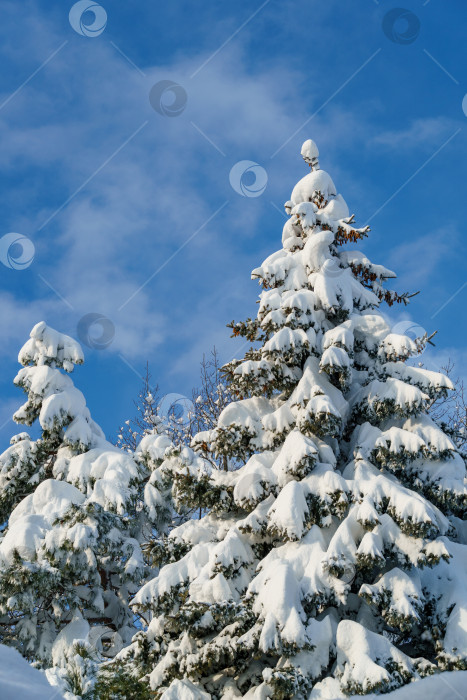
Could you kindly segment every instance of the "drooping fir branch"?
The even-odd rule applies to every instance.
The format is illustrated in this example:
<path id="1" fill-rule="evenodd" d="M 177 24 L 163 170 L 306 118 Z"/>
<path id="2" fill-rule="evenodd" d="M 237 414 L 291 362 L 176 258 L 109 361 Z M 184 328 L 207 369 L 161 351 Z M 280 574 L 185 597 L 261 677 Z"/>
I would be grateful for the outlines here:
<path id="1" fill-rule="evenodd" d="M 316 211 L 315 222 L 315 227 L 320 229 L 333 231 L 335 235 L 334 245 L 341 246 L 347 243 L 357 242 L 358 240 L 362 240 L 367 237 L 371 229 L 368 225 L 362 228 L 355 228 L 351 225 L 355 220 L 355 216 L 352 215 L 346 219 L 337 222 Z M 321 208 L 327 205 L 328 201 L 321 197 L 317 199 L 313 197 L 312 202 Z M 287 213 L 291 214 L 291 208 L 286 206 Z"/>
<path id="2" fill-rule="evenodd" d="M 419 294 L 419 291 L 410 293 L 406 292 L 400 294 L 392 290 L 385 290 L 380 282 L 386 278 L 382 277 L 372 270 L 370 266 L 360 263 L 358 264 L 351 262 L 350 266 L 354 275 L 366 288 L 371 289 L 381 301 L 385 301 L 390 307 L 395 303 L 402 303 L 407 306 L 409 300 Z"/>
<path id="3" fill-rule="evenodd" d="M 385 301 L 390 307 L 395 303 L 403 303 L 404 305 L 408 305 L 410 299 L 418 294 L 419 292 L 410 293 L 406 292 L 402 294 L 398 294 L 397 292 L 392 290 L 376 289 L 373 288 L 373 290 L 376 295 L 381 301 Z"/>
<path id="4" fill-rule="evenodd" d="M 363 239 L 367 237 L 370 230 L 371 230 L 369 226 L 359 229 L 354 228 L 350 225 L 354 220 L 353 214 L 347 221 L 337 226 L 337 232 L 335 232 L 335 244 L 341 246 L 350 242 L 355 242 Z"/>
<path id="5" fill-rule="evenodd" d="M 258 319 L 247 318 L 246 321 L 236 322 L 233 320 L 226 326 L 232 329 L 232 333 L 231 337 L 244 337 L 251 342 L 259 340 L 260 326 Z"/>
<path id="6" fill-rule="evenodd" d="M 429 344 L 434 347 L 436 345 L 432 342 L 432 338 L 436 335 L 438 331 L 434 331 L 433 333 L 429 335 L 426 333 L 422 336 L 421 337 L 416 339 L 415 342 L 417 346 L 419 353 L 423 352 L 427 344 Z"/>
<path id="7" fill-rule="evenodd" d="M 371 229 L 368 225 L 362 228 L 355 228 L 351 225 L 356 220 L 353 214 L 347 218 L 337 222 L 316 211 L 316 227 L 322 230 L 331 230 L 335 235 L 335 244 L 341 246 L 347 243 L 361 240 L 367 237 Z M 317 201 L 315 197 L 311 200 L 321 209 L 329 203 L 321 196 Z"/>
<path id="8" fill-rule="evenodd" d="M 367 234 L 360 231 L 360 230 L 351 228 L 346 231 L 343 227 L 339 227 L 336 235 L 335 236 L 335 241 L 336 245 L 341 246 L 347 243 L 354 242 L 361 240 L 367 236 Z M 323 229 L 325 228 L 323 225 Z"/>

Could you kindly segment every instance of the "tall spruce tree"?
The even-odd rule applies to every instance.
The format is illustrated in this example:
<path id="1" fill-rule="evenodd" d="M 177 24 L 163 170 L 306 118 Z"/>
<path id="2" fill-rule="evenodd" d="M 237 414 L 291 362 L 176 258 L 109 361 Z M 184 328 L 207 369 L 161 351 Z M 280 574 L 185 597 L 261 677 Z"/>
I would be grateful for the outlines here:
<path id="1" fill-rule="evenodd" d="M 41 435 L 34 441 L 25 432 L 13 438 L 11 446 L 0 457 L 0 510 L 2 522 L 7 524 L 0 537 L 0 641 L 18 648 L 29 660 L 50 669 L 49 674 L 53 680 L 78 696 L 91 692 L 97 663 L 101 657 L 112 657 L 135 635 L 134 615 L 128 604 L 148 571 L 142 553 L 143 541 L 153 536 L 155 529 L 162 535 L 173 518 L 170 490 L 172 479 L 170 469 L 180 465 L 180 449 L 176 449 L 165 434 L 147 435 L 133 457 L 106 441 L 101 430 L 91 418 L 83 394 L 76 388 L 67 373 L 84 360 L 81 348 L 73 339 L 54 330 L 42 322 L 33 327 L 28 341 L 19 353 L 19 360 L 24 366 L 13 381 L 27 393 L 27 402 L 13 415 L 16 422 L 32 425 L 37 419 Z M 169 454 L 171 464 L 162 467 Z"/>
<path id="2" fill-rule="evenodd" d="M 120 656 L 133 672 L 145 676 L 156 698 L 225 699 L 337 698 L 353 694 L 382 693 L 440 669 L 467 668 L 466 594 L 467 546 L 462 541 L 460 525 L 466 506 L 465 465 L 452 442 L 426 413 L 432 401 L 453 389 L 447 376 L 409 365 L 429 338 L 413 339 L 393 332 L 379 309 L 381 303 L 408 302 L 408 296 L 386 290 L 383 284 L 395 274 L 346 246 L 367 236 L 369 228 L 355 228 L 344 200 L 329 175 L 319 167 L 317 146 L 310 139 L 303 144 L 302 155 L 312 171 L 297 183 L 285 208 L 289 217 L 283 228 L 282 248 L 251 273 L 262 285 L 257 318 L 233 325 L 233 331 L 255 343 L 243 358 L 224 367 L 237 399 L 223 410 L 216 428 L 193 442 L 198 450 L 245 462 L 232 473 L 188 467 L 176 475 L 176 498 L 187 506 L 208 508 L 211 514 L 172 530 L 169 537 L 173 559 L 133 599 L 134 608 L 153 619 Z"/>

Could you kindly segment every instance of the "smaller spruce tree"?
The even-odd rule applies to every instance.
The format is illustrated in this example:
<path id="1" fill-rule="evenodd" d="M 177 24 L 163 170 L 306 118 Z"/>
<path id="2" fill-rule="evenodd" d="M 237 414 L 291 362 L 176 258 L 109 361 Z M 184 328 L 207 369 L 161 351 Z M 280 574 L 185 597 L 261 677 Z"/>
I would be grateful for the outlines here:
<path id="1" fill-rule="evenodd" d="M 102 431 L 92 419 L 83 396 L 69 376 L 75 365 L 84 362 L 79 343 L 41 322 L 32 329 L 30 338 L 18 355 L 23 366 L 14 381 L 27 393 L 27 402 L 14 414 L 14 421 L 31 425 L 38 420 L 41 433 L 36 441 L 23 432 L 14 438 L 11 445 L 0 457 L 0 504 L 2 519 L 7 525 L 0 536 L 0 641 L 16 647 L 30 660 L 48 669 L 50 677 L 78 696 L 91 692 L 98 661 L 103 657 L 112 657 L 135 635 L 134 616 L 129 604 L 138 587 L 153 570 L 145 563 L 142 548 L 146 539 L 167 530 L 167 521 L 172 519 L 169 473 L 159 471 L 165 452 L 175 448 L 167 436 L 155 434 L 146 437 L 134 458 L 106 441 Z"/>

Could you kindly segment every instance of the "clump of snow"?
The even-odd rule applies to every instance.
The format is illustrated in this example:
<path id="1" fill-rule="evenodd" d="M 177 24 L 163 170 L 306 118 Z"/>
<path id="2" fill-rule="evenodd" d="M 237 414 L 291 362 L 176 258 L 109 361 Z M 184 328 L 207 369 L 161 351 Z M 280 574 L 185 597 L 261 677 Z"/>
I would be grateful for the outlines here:
<path id="1" fill-rule="evenodd" d="M 9 527 L 0 544 L 0 560 L 12 563 L 15 550 L 26 560 L 33 561 L 47 533 L 51 528 L 55 519 L 63 515 L 72 504 L 81 504 L 84 500 L 83 494 L 70 484 L 49 479 L 42 482 L 33 493 L 28 496 L 15 508 L 10 517 Z"/>
<path id="2" fill-rule="evenodd" d="M 174 588 L 188 581 L 195 579 L 204 565 L 209 561 L 210 549 L 207 544 L 201 543 L 192 548 L 190 552 L 183 557 L 180 561 L 168 564 L 162 568 L 157 578 L 153 579 L 144 585 L 138 592 L 133 600 L 133 605 L 150 606 L 157 607 L 159 599 L 168 593 Z"/>
<path id="3" fill-rule="evenodd" d="M 63 515 L 71 504 L 81 504 L 85 499 L 84 495 L 74 486 L 69 483 L 52 479 L 48 479 L 39 484 L 33 494 L 28 496 L 15 508 L 10 517 L 9 523 L 10 527 L 20 520 L 23 515 L 32 514 L 44 517 L 48 523 L 52 524 L 55 519 Z"/>
<path id="4" fill-rule="evenodd" d="M 136 458 L 145 462 L 149 459 L 156 463 L 163 460 L 165 454 L 168 448 L 172 446 L 170 439 L 166 435 L 160 434 L 148 434 L 142 438 L 136 449 L 135 454 Z"/>
<path id="5" fill-rule="evenodd" d="M 210 700 L 211 695 L 200 689 L 188 680 L 177 680 L 179 679 L 173 681 L 168 689 L 163 694 L 159 700 Z"/>
<path id="6" fill-rule="evenodd" d="M 467 696 L 466 692 L 467 682 L 467 671 L 456 671 L 454 672 L 446 672 L 422 679 L 418 679 L 401 688 L 383 695 L 371 693 L 365 696 L 366 700 L 404 700 L 464 700 Z M 349 700 L 349 696 L 342 693 L 339 682 L 333 678 L 328 678 L 316 684 L 308 697 L 308 700 Z M 360 695 L 354 697 L 362 698 Z"/>
<path id="7" fill-rule="evenodd" d="M 13 563 L 15 551 L 25 559 L 33 561 L 37 551 L 48 529 L 48 524 L 42 516 L 34 515 L 27 515 L 18 520 L 15 527 L 10 528 L 3 539 L 0 545 L 0 561 L 4 564 Z"/>
<path id="8" fill-rule="evenodd" d="M 292 191 L 291 198 L 292 202 L 296 205 L 302 202 L 311 201 L 314 195 L 319 192 L 327 199 L 337 194 L 336 188 L 329 174 L 323 170 L 314 170 L 299 181 Z"/>
<path id="9" fill-rule="evenodd" d="M 313 140 L 309 139 L 303 143 L 301 150 L 301 154 L 306 163 L 310 165 L 314 169 L 318 169 L 318 162 L 319 152 L 318 148 L 316 144 Z"/>
<path id="10" fill-rule="evenodd" d="M 394 689 L 408 681 L 414 672 L 414 662 L 390 643 L 388 639 L 367 629 L 357 622 L 349 620 L 342 620 L 338 626 L 336 643 L 337 651 L 337 675 L 340 680 L 341 686 L 348 694 L 355 692 L 361 695 L 374 689 L 385 692 Z"/>
<path id="11" fill-rule="evenodd" d="M 23 365 L 33 364 L 38 365 L 49 365 L 53 363 L 55 367 L 62 367 L 68 372 L 73 371 L 73 365 L 83 363 L 84 357 L 82 350 L 78 342 L 70 337 L 55 330 L 42 321 L 35 325 L 30 333 L 30 338 L 22 348 L 19 353 L 18 360 Z"/>
<path id="12" fill-rule="evenodd" d="M 90 630 L 90 625 L 80 614 L 76 614 L 70 623 L 65 626 L 57 636 L 52 646 L 52 661 L 55 666 L 60 666 L 65 667 L 70 654 L 74 654 L 73 646 L 74 644 L 87 642 Z"/>

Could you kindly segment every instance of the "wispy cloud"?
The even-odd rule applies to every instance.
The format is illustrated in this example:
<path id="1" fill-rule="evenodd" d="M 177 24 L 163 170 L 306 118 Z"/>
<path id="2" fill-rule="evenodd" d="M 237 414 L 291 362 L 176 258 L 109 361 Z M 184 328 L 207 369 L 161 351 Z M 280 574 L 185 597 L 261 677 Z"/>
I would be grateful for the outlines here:
<path id="1" fill-rule="evenodd" d="M 214 282 L 231 256 L 241 259 L 241 240 L 252 235 L 268 203 L 242 201 L 228 184 L 228 172 L 239 156 L 262 158 L 292 125 L 275 71 L 263 70 L 254 76 L 238 51 L 231 48 L 204 67 L 202 79 L 189 81 L 195 58 L 159 68 L 145 68 L 147 79 L 122 62 L 111 47 L 103 45 L 84 55 L 81 45 L 70 43 L 65 59 L 54 71 L 55 92 L 40 93 L 40 85 L 29 84 L 22 95 L 21 120 L 17 120 L 18 108 L 6 113 L 0 127 L 3 147 L 0 162 L 6 170 L 19 162 L 24 173 L 35 173 L 36 201 L 31 201 L 28 176 L 15 190 L 19 201 L 23 196 L 22 225 L 33 237 L 37 253 L 34 271 L 41 275 L 33 313 L 70 331 L 83 314 L 95 311 L 107 315 L 117 327 L 110 351 L 137 358 L 147 357 L 163 343 L 174 320 L 181 315 L 187 295 L 192 299 L 194 284 L 200 303 L 191 309 L 208 308 L 213 289 L 207 275 L 196 275 L 196 269 L 205 269 L 207 256 Z M 186 114 L 171 120 L 154 113 L 147 100 L 151 85 L 164 77 L 185 83 L 188 95 Z M 33 316 L 28 302 L 9 298 L 14 307 L 11 337 L 17 344 L 23 340 L 24 327 L 13 320 Z M 176 258 L 173 254 L 224 201 L 231 201 L 233 206 L 205 228 Z M 209 145 L 190 124 L 193 119 L 211 139 L 220 143 L 223 153 L 209 152 L 211 168 L 203 163 Z M 118 309 L 162 265 L 161 276 L 143 288 L 125 308 Z M 40 175 L 56 172 L 57 187 L 47 192 Z M 144 119 L 149 125 L 119 152 L 119 147 Z M 35 101 L 40 101 L 41 118 L 27 110 Z M 70 100 L 79 103 L 80 119 L 71 107 Z M 56 93 L 65 101 L 57 114 Z M 290 83 L 293 75 L 283 72 L 283 81 Z M 279 188 L 271 173 L 269 188 Z M 76 84 L 76 67 L 79 63 L 81 81 Z M 107 79 L 118 71 L 119 83 Z M 75 80 L 74 93 L 69 92 L 70 81 Z M 202 314 L 195 321 L 203 327 Z M 106 163 L 110 153 L 116 156 Z"/>
<path id="2" fill-rule="evenodd" d="M 214 343 L 232 354 L 225 322 L 254 314 L 258 287 L 248 282 L 250 270 L 278 247 L 283 220 L 269 202 L 281 207 L 298 178 L 306 174 L 298 152 L 302 140 L 312 136 L 320 146 L 322 167 L 328 170 L 360 222 L 393 192 L 455 128 L 463 113 L 450 114 L 440 101 L 416 102 L 416 111 L 394 105 L 407 72 L 403 51 L 388 53 L 380 27 L 380 10 L 372 5 L 344 8 L 335 1 L 299 11 L 305 23 L 298 32 L 289 19 L 300 5 L 269 3 L 238 34 L 234 33 L 251 14 L 242 3 L 225 10 L 213 4 L 196 8 L 196 31 L 192 15 L 169 4 L 161 10 L 139 2 L 132 29 L 122 25 L 131 10 L 109 6 L 109 29 L 96 40 L 74 35 L 62 4 L 17 3 L 8 0 L 2 5 L 1 50 L 6 67 L 1 76 L 0 103 L 10 95 L 68 38 L 68 43 L 0 111 L 0 170 L 8 178 L 0 192 L 4 231 L 20 231 L 33 239 L 37 251 L 34 263 L 26 273 L 8 273 L 1 280 L 0 310 L 3 320 L 2 354 L 16 367 L 14 357 L 34 322 L 42 319 L 75 336 L 79 317 L 90 312 L 104 313 L 115 325 L 115 339 L 103 355 L 91 354 L 91 363 L 109 362 L 111 374 L 122 368 L 134 382 L 137 376 L 118 359 L 121 354 L 138 370 L 147 358 L 172 382 L 190 381 L 200 356 Z M 401 244 L 401 234 L 377 237 L 394 210 L 388 206 L 363 248 L 397 272 L 401 289 L 423 285 L 447 300 L 440 271 L 449 260 L 448 242 L 456 231 L 443 224 L 447 217 L 441 201 L 439 221 L 407 232 L 407 241 Z M 252 159 L 267 168 L 268 180 L 265 195 L 256 199 L 241 198 L 229 185 L 230 168 L 239 160 Z M 176 118 L 165 118 L 152 109 L 148 97 L 152 85 L 168 78 L 183 86 L 187 95 L 186 109 Z M 356 69 L 382 45 L 382 51 L 329 101 L 329 97 L 353 74 L 343 44 L 352 45 Z M 325 103 L 308 128 L 301 132 L 271 161 L 270 155 Z M 121 305 L 162 265 L 162 270 L 119 312 Z M 194 232 L 228 199 L 228 205 L 197 236 Z M 453 152 L 450 144 L 436 162 L 438 168 Z M 158 39 L 142 25 L 149 16 Z M 449 196 L 453 188 L 445 180 L 442 191 Z M 126 142 L 146 120 L 147 126 Z M 394 245 L 388 260 L 383 249 Z"/>
<path id="3" fill-rule="evenodd" d="M 413 120 L 410 124 L 399 129 L 384 130 L 377 133 L 372 136 L 369 141 L 372 146 L 376 145 L 385 147 L 397 153 L 399 149 L 407 149 L 412 150 L 420 148 L 421 146 L 434 147 L 438 145 L 444 137 L 449 135 L 462 123 L 452 118 L 448 118 L 444 116 L 439 116 L 435 117 L 425 117 Z"/>
<path id="4" fill-rule="evenodd" d="M 398 283 L 403 287 L 414 291 L 426 286 L 430 282 L 432 292 L 437 279 L 444 283 L 444 276 L 442 270 L 447 262 L 451 261 L 459 239 L 459 234 L 452 224 L 447 223 L 446 226 L 421 236 L 414 238 L 411 230 L 407 230 L 407 241 L 396 246 L 390 252 L 388 262 L 389 267 L 398 268 Z"/>

